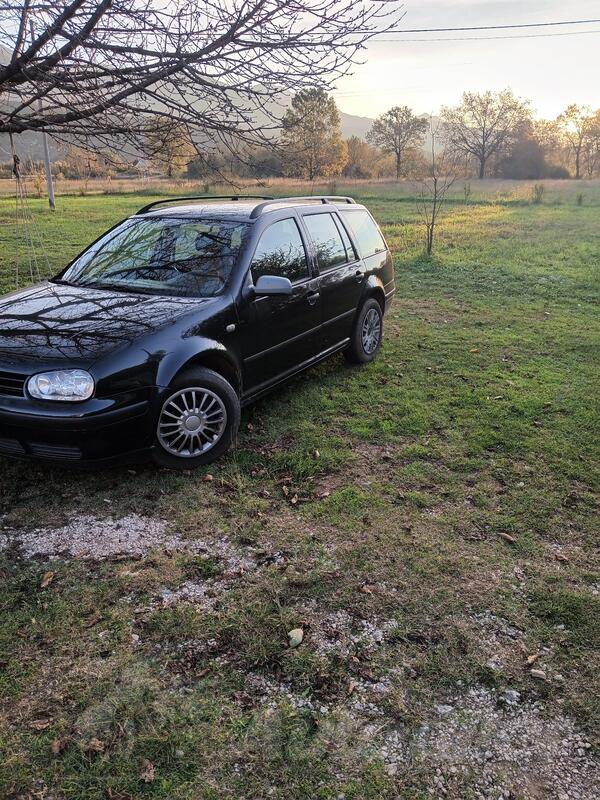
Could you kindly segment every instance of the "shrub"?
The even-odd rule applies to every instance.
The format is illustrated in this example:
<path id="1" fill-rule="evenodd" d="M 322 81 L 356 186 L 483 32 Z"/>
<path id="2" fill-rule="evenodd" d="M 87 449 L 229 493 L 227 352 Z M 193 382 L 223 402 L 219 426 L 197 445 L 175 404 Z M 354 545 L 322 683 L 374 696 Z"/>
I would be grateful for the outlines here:
<path id="1" fill-rule="evenodd" d="M 542 203 L 545 190 L 544 184 L 534 184 L 531 191 L 531 202 L 534 204 L 540 204 Z"/>

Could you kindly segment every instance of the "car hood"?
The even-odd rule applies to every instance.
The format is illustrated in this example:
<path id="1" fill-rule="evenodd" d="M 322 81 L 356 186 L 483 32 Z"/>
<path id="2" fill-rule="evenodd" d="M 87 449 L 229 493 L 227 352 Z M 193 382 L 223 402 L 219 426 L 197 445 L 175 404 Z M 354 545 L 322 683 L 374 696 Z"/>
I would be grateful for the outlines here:
<path id="1" fill-rule="evenodd" d="M 215 301 L 208 299 L 153 296 L 92 289 L 52 283 L 44 283 L 22 291 L 14 292 L 0 299 L 0 366 L 17 368 L 42 363 L 67 361 L 77 365 L 89 365 L 106 355 L 175 322 L 178 318 L 198 310 L 201 305 Z"/>

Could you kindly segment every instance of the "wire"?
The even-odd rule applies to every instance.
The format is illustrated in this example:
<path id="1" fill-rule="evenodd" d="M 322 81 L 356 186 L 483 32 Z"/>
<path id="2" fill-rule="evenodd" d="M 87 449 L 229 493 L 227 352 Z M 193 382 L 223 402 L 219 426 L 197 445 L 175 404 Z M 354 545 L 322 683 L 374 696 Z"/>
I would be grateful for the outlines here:
<path id="1" fill-rule="evenodd" d="M 527 28 L 559 26 L 570 25 L 593 24 L 600 22 L 600 19 L 585 19 L 562 21 L 557 21 L 534 23 L 507 24 L 501 25 L 476 26 L 460 27 L 425 28 L 421 29 L 391 29 L 381 32 L 382 34 L 395 33 L 428 33 L 451 32 L 461 32 Z M 355 31 L 362 33 L 368 31 Z"/>
<path id="2" fill-rule="evenodd" d="M 402 42 L 406 43 L 415 42 L 419 43 L 428 42 L 458 42 L 499 40 L 518 39 L 547 38 L 600 33 L 600 29 L 593 30 L 534 34 L 522 34 L 494 36 L 453 37 L 444 37 L 413 39 L 415 38 L 378 38 L 377 42 Z"/>

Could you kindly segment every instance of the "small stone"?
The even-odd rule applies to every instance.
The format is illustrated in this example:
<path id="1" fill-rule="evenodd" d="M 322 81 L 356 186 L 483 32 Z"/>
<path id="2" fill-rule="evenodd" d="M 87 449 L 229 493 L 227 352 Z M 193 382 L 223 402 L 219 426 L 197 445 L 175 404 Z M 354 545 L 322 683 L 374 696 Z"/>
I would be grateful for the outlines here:
<path id="1" fill-rule="evenodd" d="M 503 692 L 501 699 L 508 705 L 515 705 L 519 703 L 521 698 L 520 692 L 511 689 Z"/>
<path id="2" fill-rule="evenodd" d="M 452 705 L 440 704 L 435 706 L 435 710 L 440 716 L 444 716 L 451 713 L 454 709 Z"/>
<path id="3" fill-rule="evenodd" d="M 304 637 L 303 628 L 297 628 L 289 631 L 288 636 L 289 647 L 294 648 L 298 647 L 302 642 Z"/>
<path id="4" fill-rule="evenodd" d="M 540 669 L 533 669 L 530 671 L 530 675 L 534 678 L 538 679 L 539 680 L 545 680 L 546 678 L 546 672 Z"/>

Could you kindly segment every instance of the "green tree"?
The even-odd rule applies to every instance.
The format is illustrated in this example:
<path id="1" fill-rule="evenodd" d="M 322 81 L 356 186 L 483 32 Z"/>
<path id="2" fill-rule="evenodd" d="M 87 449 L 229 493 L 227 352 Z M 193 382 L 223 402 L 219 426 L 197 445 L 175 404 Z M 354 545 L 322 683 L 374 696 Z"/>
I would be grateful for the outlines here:
<path id="1" fill-rule="evenodd" d="M 395 159 L 396 178 L 399 179 L 402 173 L 403 158 L 407 148 L 418 146 L 422 144 L 428 125 L 427 119 L 416 116 L 408 106 L 395 106 L 375 120 L 367 136 L 368 141 L 386 153 L 392 154 Z"/>
<path id="2" fill-rule="evenodd" d="M 310 88 L 298 92 L 294 97 L 284 117 L 282 139 L 284 172 L 290 176 L 307 178 L 311 181 L 318 177 L 326 177 L 340 174 L 346 164 L 348 156 L 346 144 L 341 136 L 340 117 L 335 101 L 321 88 Z"/>

